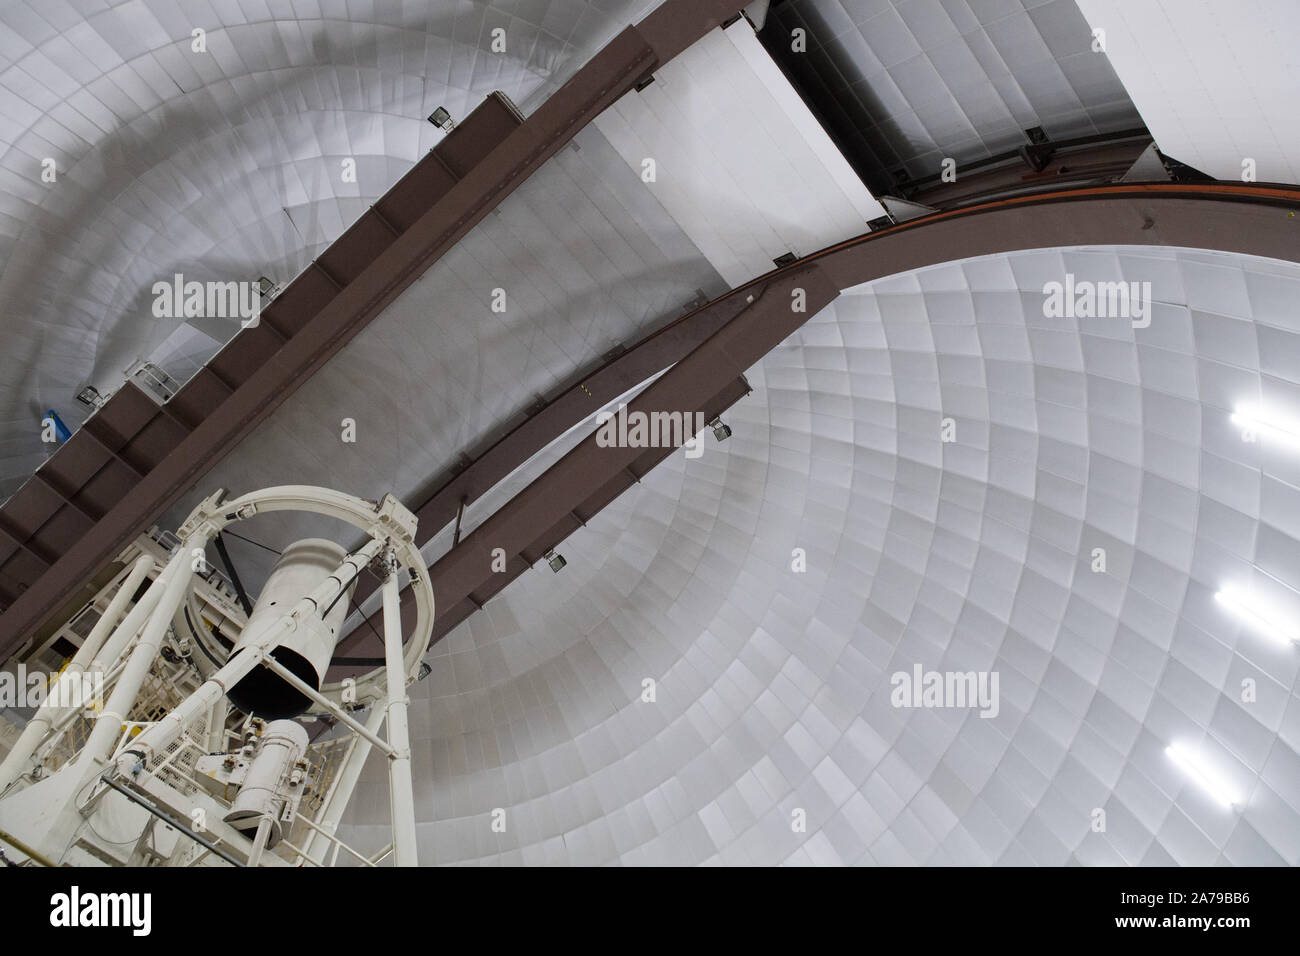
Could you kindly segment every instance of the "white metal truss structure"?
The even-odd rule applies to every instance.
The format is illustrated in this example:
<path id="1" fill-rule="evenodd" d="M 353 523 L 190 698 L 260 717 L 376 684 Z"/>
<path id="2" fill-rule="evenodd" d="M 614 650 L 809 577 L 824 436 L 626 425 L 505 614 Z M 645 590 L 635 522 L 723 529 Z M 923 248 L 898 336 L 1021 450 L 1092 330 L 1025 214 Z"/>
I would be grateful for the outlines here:
<path id="1" fill-rule="evenodd" d="M 206 499 L 175 534 L 143 537 L 124 554 L 127 564 L 55 637 L 76 638 L 80 645 L 0 765 L 0 836 L 8 857 L 31 864 L 222 865 L 334 865 L 342 851 L 366 866 L 391 856 L 396 866 L 417 864 L 406 688 L 416 677 L 432 631 L 434 604 L 426 565 L 414 543 L 415 517 L 390 495 L 377 503 L 321 488 L 285 485 L 227 500 L 220 490 Z M 246 618 L 227 586 L 202 557 L 207 544 L 227 526 L 264 513 L 304 511 L 342 521 L 364 532 L 368 540 L 311 587 L 272 611 L 260 602 Z M 278 649 L 315 640 L 329 658 L 344 612 L 329 613 L 366 567 L 377 568 L 383 580 L 385 665 L 359 677 L 316 686 L 275 656 Z M 388 756 L 392 837 L 385 850 L 365 857 L 333 835 L 371 750 Z M 227 695 L 246 677 L 262 667 L 302 695 L 304 716 L 320 718 L 331 730 L 309 746 L 304 725 L 288 719 L 268 720 L 234 710 Z M 415 622 L 404 642 L 398 594 L 407 580 L 415 597 Z M 64 693 L 73 687 L 89 687 L 94 676 L 94 693 Z"/>

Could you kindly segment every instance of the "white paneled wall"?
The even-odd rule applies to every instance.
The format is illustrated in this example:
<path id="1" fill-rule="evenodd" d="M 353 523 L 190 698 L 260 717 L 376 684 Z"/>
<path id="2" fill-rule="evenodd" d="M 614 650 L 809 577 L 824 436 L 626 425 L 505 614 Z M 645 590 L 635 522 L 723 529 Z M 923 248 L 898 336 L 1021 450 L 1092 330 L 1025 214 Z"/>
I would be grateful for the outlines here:
<path id="1" fill-rule="evenodd" d="M 1092 28 L 1105 30 L 1106 52 L 1162 152 L 1219 179 L 1241 180 L 1244 160 L 1254 159 L 1256 181 L 1300 183 L 1300 129 L 1295 120 L 1300 94 L 1300 52 L 1295 41 L 1300 34 L 1300 5 L 1291 0 L 1237 0 L 1227 3 L 1211 0 L 1077 0 Z"/>
<path id="2" fill-rule="evenodd" d="M 647 186 L 732 287 L 773 269 L 773 259 L 790 251 L 801 256 L 868 231 L 865 223 L 885 212 L 864 187 L 759 42 L 748 22 L 741 19 L 724 31 L 717 28 L 655 74 L 655 82 L 638 93 L 628 93 L 594 122 L 638 175 L 652 162 L 654 178 Z"/>

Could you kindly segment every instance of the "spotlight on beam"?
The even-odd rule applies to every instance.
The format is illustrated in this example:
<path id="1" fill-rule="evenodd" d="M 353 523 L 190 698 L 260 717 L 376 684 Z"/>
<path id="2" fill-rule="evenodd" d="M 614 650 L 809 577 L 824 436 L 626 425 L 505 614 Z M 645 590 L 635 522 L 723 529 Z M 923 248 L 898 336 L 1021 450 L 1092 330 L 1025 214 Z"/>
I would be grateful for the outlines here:
<path id="1" fill-rule="evenodd" d="M 548 563 L 553 572 L 557 573 L 566 566 L 567 562 L 563 556 L 557 553 L 554 549 L 549 549 L 543 556 Z"/>
<path id="2" fill-rule="evenodd" d="M 456 127 L 448 110 L 444 107 L 439 107 L 427 118 L 430 123 L 446 132 L 449 132 Z"/>
<path id="3" fill-rule="evenodd" d="M 266 276 L 261 276 L 258 280 L 258 289 L 261 297 L 266 298 L 274 294 L 277 288 L 276 283 L 270 278 Z"/>
<path id="4" fill-rule="evenodd" d="M 93 411 L 101 407 L 105 404 L 105 399 L 94 385 L 85 385 L 78 393 L 76 397 L 77 401 L 84 406 Z"/>
<path id="5" fill-rule="evenodd" d="M 727 425 L 718 417 L 708 423 L 713 430 L 716 440 L 720 442 L 725 440 L 732 435 L 732 429 Z"/>

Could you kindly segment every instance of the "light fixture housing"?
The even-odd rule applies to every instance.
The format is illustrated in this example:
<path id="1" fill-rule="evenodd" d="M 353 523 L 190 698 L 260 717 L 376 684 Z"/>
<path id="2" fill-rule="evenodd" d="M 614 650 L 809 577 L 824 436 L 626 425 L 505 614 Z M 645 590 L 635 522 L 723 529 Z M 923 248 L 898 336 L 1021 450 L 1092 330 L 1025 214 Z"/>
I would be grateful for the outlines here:
<path id="1" fill-rule="evenodd" d="M 262 276 L 258 278 L 258 284 L 259 294 L 264 298 L 268 297 L 274 293 L 277 287 L 275 282 L 267 276 Z"/>
<path id="2" fill-rule="evenodd" d="M 732 435 L 732 429 L 719 418 L 714 419 L 708 423 L 713 430 L 716 440 L 720 442 L 725 440 Z"/>
<path id="3" fill-rule="evenodd" d="M 565 567 L 567 563 L 566 559 L 561 555 L 557 553 L 554 549 L 549 549 L 543 556 L 548 563 L 553 572 L 557 573 Z"/>
<path id="4" fill-rule="evenodd" d="M 427 119 L 433 125 L 447 132 L 449 132 L 456 127 L 449 111 L 444 107 L 439 106 Z"/>
<path id="5" fill-rule="evenodd" d="M 77 401 L 93 411 L 103 406 L 106 400 L 94 385 L 86 385 L 79 390 L 76 397 Z"/>

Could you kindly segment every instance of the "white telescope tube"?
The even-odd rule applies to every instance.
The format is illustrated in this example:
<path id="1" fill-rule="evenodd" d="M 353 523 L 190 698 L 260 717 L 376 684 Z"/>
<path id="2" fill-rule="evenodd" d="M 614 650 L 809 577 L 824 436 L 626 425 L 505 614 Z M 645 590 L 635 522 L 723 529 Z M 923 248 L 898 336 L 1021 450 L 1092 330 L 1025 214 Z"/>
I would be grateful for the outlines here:
<path id="1" fill-rule="evenodd" d="M 32 756 L 67 700 L 62 688 L 79 679 L 100 649 L 105 639 L 117 624 L 127 604 L 154 566 L 154 560 L 149 554 L 143 554 L 138 559 L 112 599 L 108 607 L 65 669 L 52 684 L 46 697 L 0 766 L 0 792 L 4 791 L 27 770 Z M 91 675 L 104 673 L 91 668 Z"/>
<path id="2" fill-rule="evenodd" d="M 243 782 L 230 810 L 222 819 L 242 831 L 251 830 L 268 820 L 270 825 L 264 844 L 265 849 L 273 849 L 282 837 L 282 829 L 276 813 L 278 801 L 285 796 L 280 790 L 280 785 L 288 770 L 306 750 L 309 742 L 306 728 L 294 720 L 284 719 L 270 722 L 265 729 L 259 751 L 248 768 Z"/>
<path id="3" fill-rule="evenodd" d="M 173 557 L 160 579 L 167 579 L 164 588 L 138 642 L 119 676 L 108 701 L 91 731 L 85 746 L 77 758 L 77 765 L 86 770 L 93 770 L 106 761 L 121 731 L 121 726 L 137 697 L 177 608 L 185 596 L 192 579 L 191 548 L 204 546 L 205 538 L 189 538 Z M 117 638 L 131 619 L 118 629 Z"/>
<path id="4" fill-rule="evenodd" d="M 347 586 L 348 577 L 344 570 L 364 567 L 381 547 L 383 542 L 372 540 L 347 559 L 309 595 L 305 596 L 292 607 L 286 607 L 280 621 L 265 629 L 256 644 L 244 647 L 182 703 L 138 736 L 117 760 L 118 772 L 129 774 L 138 762 L 150 763 L 155 754 L 163 750 L 200 714 L 206 711 L 236 683 L 261 664 L 263 654 L 277 647 L 283 638 L 283 633 L 298 626 L 298 619 L 314 615 Z M 174 607 L 168 611 L 168 620 L 174 611 Z"/>

